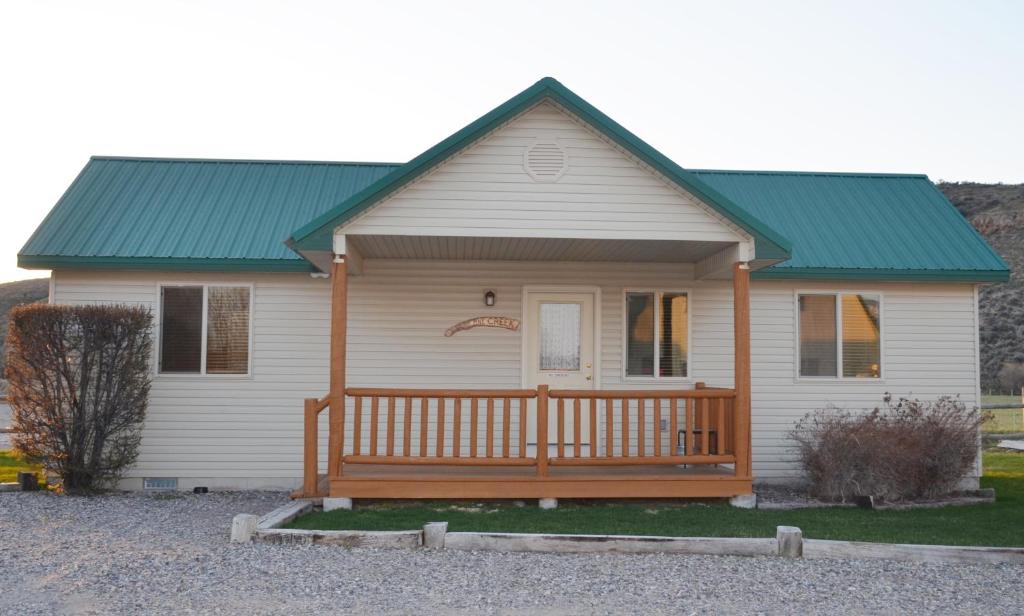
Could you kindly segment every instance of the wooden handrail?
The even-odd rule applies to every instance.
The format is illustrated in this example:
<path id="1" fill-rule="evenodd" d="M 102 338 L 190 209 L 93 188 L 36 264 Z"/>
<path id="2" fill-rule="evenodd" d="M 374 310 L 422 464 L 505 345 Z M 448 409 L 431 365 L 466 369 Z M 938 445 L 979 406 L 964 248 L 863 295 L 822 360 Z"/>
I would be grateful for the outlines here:
<path id="1" fill-rule="evenodd" d="M 318 418 L 320 413 L 329 406 L 330 399 L 329 395 L 322 398 L 308 398 L 304 400 L 304 439 L 303 492 L 305 496 L 310 497 L 317 495 L 318 469 Z"/>
<path id="2" fill-rule="evenodd" d="M 705 388 L 701 389 L 665 390 L 549 390 L 549 396 L 556 399 L 561 398 L 611 400 L 627 399 L 631 400 L 642 399 L 661 399 L 682 398 L 686 399 L 733 398 L 737 395 L 734 389 L 714 388 Z"/>
<path id="3" fill-rule="evenodd" d="M 465 399 L 476 398 L 534 398 L 538 395 L 535 389 L 481 389 L 477 390 L 471 389 L 460 390 L 456 389 L 419 389 L 397 388 L 360 388 L 347 388 L 346 395 L 354 397 L 369 397 L 376 396 L 380 397 L 417 398 L 461 398 Z"/>

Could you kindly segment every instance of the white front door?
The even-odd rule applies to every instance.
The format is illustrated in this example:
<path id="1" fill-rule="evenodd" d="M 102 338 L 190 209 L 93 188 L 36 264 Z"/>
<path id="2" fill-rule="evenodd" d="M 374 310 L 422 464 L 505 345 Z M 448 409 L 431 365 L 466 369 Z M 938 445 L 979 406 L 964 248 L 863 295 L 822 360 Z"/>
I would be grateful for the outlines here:
<path id="1" fill-rule="evenodd" d="M 587 292 L 527 292 L 526 307 L 526 386 L 532 388 L 545 383 L 552 389 L 594 389 L 595 380 L 595 294 Z M 557 442 L 557 403 L 553 400 L 549 404 L 548 443 Z M 531 405 L 527 438 L 532 445 L 536 443 L 535 405 Z M 572 412 L 567 408 L 565 428 L 566 442 L 573 442 Z M 580 420 L 584 442 L 589 442 L 589 415 L 585 412 Z"/>

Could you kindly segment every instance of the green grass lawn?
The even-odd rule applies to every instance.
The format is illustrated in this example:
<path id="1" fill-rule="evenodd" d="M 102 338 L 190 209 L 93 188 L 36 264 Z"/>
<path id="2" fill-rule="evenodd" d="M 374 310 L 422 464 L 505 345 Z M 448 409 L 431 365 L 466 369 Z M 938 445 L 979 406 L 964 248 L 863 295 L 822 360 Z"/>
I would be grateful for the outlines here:
<path id="1" fill-rule="evenodd" d="M 1017 433 L 1024 432 L 1024 412 L 1019 408 L 1013 409 L 990 409 L 986 411 L 993 415 L 992 420 L 984 424 L 982 430 L 987 433 Z M 1021 396 L 991 395 L 982 397 L 982 404 L 1021 404 Z"/>
<path id="2" fill-rule="evenodd" d="M 443 503 L 391 504 L 315 513 L 294 521 L 289 528 L 320 529 L 398 530 L 419 528 L 428 521 L 448 521 L 450 531 L 567 533 L 686 536 L 774 537 L 777 525 L 797 525 L 808 538 L 930 544 L 1006 546 L 1024 547 L 1024 454 L 991 450 L 984 453 L 986 473 L 981 485 L 997 490 L 997 502 L 992 504 L 898 511 L 872 511 L 844 508 L 818 508 L 787 511 L 740 510 L 721 503 L 688 505 L 598 504 L 576 505 L 564 502 L 555 510 L 540 510 L 534 503 L 522 508 L 506 504 L 456 505 Z"/>
<path id="3" fill-rule="evenodd" d="M 41 468 L 30 465 L 16 457 L 12 451 L 8 450 L 0 450 L 0 483 L 11 482 L 17 481 L 17 476 L 18 472 L 26 472 L 31 471 L 36 473 L 41 486 L 44 482 L 44 477 Z"/>

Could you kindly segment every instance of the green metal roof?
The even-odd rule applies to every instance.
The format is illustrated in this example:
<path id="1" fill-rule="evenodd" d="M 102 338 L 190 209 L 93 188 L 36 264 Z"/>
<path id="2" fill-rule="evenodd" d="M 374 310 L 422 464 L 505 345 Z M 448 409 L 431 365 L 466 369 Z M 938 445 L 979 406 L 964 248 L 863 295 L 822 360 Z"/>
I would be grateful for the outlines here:
<path id="1" fill-rule="evenodd" d="M 1008 280 L 1009 268 L 924 175 L 683 170 L 552 79 L 545 79 L 407 164 L 93 157 L 17 256 L 21 268 L 101 268 L 212 271 L 314 271 L 314 267 L 294 251 L 329 249 L 332 227 L 369 206 L 513 114 L 547 96 L 575 112 L 754 235 L 759 258 L 785 261 L 753 273 L 764 278 L 978 281 Z"/>
<path id="2" fill-rule="evenodd" d="M 760 259 L 777 260 L 789 258 L 790 241 L 753 215 L 682 168 L 551 77 L 545 77 L 536 83 L 415 158 L 391 174 L 381 179 L 295 231 L 287 243 L 297 251 L 330 249 L 333 229 L 378 202 L 513 117 L 543 100 L 552 100 L 579 117 L 619 145 L 697 197 L 754 237 L 756 257 Z"/>
<path id="3" fill-rule="evenodd" d="M 760 278 L 784 278 L 1003 281 L 1010 277 L 1007 265 L 925 175 L 692 170 L 692 173 L 794 241 L 790 260 L 753 273 Z"/>
<path id="4" fill-rule="evenodd" d="M 283 271 L 314 271 L 314 267 L 283 244 L 290 231 L 400 166 L 386 163 L 324 163 L 320 162 L 92 157 L 18 255 L 19 266 L 33 268 L 84 267 L 132 269 Z"/>

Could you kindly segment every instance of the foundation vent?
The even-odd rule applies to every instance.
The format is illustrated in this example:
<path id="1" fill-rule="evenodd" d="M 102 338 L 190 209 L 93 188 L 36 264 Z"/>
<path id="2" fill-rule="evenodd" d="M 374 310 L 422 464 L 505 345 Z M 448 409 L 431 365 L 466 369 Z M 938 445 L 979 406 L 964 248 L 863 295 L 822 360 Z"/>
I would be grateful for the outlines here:
<path id="1" fill-rule="evenodd" d="M 568 167 L 568 156 L 564 149 L 555 141 L 538 141 L 528 148 L 524 155 L 524 169 L 536 182 L 555 182 L 565 173 Z"/>
<path id="2" fill-rule="evenodd" d="M 178 486 L 178 482 L 177 478 L 144 478 L 143 483 L 143 489 L 146 491 L 169 491 L 176 490 Z"/>

